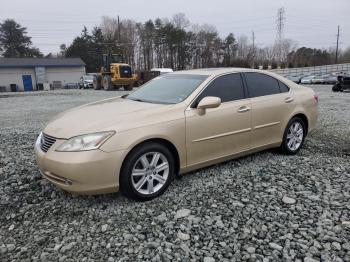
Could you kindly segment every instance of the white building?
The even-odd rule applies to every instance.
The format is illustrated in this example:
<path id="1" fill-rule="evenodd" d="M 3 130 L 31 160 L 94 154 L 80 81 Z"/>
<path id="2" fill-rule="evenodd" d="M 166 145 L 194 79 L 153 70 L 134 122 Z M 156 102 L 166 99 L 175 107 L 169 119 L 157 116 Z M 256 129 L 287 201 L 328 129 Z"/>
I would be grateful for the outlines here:
<path id="1" fill-rule="evenodd" d="M 44 84 L 48 83 L 52 86 L 58 87 L 63 86 L 66 84 L 73 84 L 78 83 L 80 78 L 85 74 L 85 63 L 79 58 L 0 58 L 0 86 L 3 90 L 5 86 L 6 91 L 11 91 L 11 86 L 19 91 L 30 91 L 42 89 Z"/>

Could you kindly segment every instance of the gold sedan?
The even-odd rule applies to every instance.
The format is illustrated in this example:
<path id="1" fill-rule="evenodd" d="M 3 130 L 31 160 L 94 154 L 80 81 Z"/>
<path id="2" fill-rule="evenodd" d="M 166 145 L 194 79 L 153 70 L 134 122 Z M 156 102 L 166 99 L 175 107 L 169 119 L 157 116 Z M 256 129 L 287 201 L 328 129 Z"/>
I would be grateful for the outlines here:
<path id="1" fill-rule="evenodd" d="M 35 150 L 38 166 L 43 176 L 56 185 L 70 192 L 92 194 L 115 192 L 119 190 L 127 196 L 138 200 L 149 200 L 163 193 L 176 175 L 269 148 L 280 147 L 281 151 L 288 154 L 295 154 L 300 150 L 307 134 L 315 128 L 318 114 L 318 98 L 311 89 L 296 84 L 278 75 L 264 71 L 235 68 L 225 69 L 205 69 L 174 72 L 157 77 L 129 95 L 108 99 L 85 105 L 64 112 L 51 121 L 39 136 L 35 145 Z"/>

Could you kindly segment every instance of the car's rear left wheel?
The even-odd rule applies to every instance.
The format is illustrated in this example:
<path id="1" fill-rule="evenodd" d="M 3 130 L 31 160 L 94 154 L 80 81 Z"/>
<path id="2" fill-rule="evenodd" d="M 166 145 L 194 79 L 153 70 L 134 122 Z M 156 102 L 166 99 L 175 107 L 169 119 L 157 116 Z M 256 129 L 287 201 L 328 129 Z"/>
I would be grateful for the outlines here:
<path id="1" fill-rule="evenodd" d="M 305 139 L 306 133 L 306 127 L 304 122 L 301 118 L 297 117 L 293 117 L 289 122 L 284 133 L 283 140 L 281 145 L 281 149 L 284 153 L 289 154 L 295 154 L 299 151 L 303 144 Z"/>
<path id="2" fill-rule="evenodd" d="M 133 150 L 126 159 L 121 172 L 120 179 L 120 188 L 122 193 L 128 197 L 138 200 L 150 200 L 162 194 L 170 184 L 175 174 L 175 163 L 172 154 L 164 145 L 156 143 L 145 143 Z"/>

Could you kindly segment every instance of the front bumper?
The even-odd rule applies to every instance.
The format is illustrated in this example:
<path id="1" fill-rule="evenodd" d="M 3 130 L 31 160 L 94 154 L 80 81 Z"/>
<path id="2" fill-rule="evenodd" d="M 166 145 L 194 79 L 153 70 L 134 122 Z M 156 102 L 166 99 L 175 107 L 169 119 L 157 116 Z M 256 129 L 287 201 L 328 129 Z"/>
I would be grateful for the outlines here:
<path id="1" fill-rule="evenodd" d="M 86 88 L 93 88 L 93 83 L 84 83 L 83 87 Z"/>
<path id="2" fill-rule="evenodd" d="M 58 139 L 46 153 L 41 150 L 39 141 L 36 142 L 34 149 L 35 149 L 36 159 L 40 171 L 44 177 L 57 186 L 67 191 L 82 194 L 99 194 L 119 191 L 119 174 L 122 161 L 123 151 L 116 151 L 108 153 L 101 150 L 96 150 L 76 152 L 58 152 L 54 150 L 65 140 Z"/>

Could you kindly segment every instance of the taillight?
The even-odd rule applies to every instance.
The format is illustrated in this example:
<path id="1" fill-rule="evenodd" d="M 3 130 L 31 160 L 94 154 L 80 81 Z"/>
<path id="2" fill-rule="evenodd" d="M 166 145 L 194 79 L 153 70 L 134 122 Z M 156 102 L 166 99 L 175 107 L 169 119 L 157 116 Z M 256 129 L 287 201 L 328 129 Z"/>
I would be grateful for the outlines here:
<path id="1" fill-rule="evenodd" d="M 314 98 L 317 103 L 319 99 L 317 95 L 314 95 Z"/>

